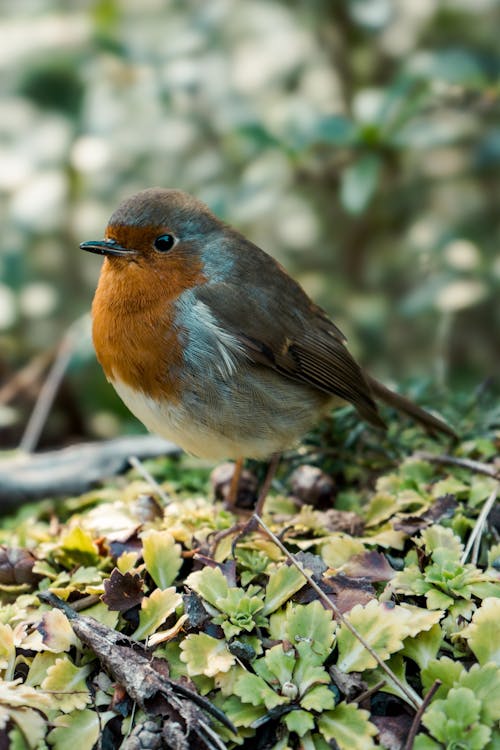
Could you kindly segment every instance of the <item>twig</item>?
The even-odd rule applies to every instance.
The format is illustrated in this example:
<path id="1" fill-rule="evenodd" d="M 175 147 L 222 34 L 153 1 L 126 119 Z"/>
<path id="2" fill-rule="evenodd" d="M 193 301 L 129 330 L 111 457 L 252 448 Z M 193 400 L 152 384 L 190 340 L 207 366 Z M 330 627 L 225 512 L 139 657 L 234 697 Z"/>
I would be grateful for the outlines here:
<path id="1" fill-rule="evenodd" d="M 128 460 L 131 466 L 133 466 L 150 485 L 164 503 L 166 505 L 170 504 L 171 500 L 156 480 L 136 456 L 130 456 Z"/>
<path id="2" fill-rule="evenodd" d="M 21 452 L 32 453 L 37 445 L 56 395 L 72 357 L 78 342 L 77 331 L 80 336 L 80 325 L 82 319 L 78 319 L 66 332 L 58 347 L 55 359 L 41 388 L 33 410 L 27 424 L 19 445 Z"/>
<path id="3" fill-rule="evenodd" d="M 476 520 L 474 527 L 470 535 L 461 559 L 461 564 L 465 563 L 472 549 L 471 563 L 475 565 L 478 559 L 481 537 L 487 518 L 495 503 L 499 491 L 500 485 L 496 484 L 487 500 L 484 504 L 480 513 Z"/>
<path id="4" fill-rule="evenodd" d="M 422 703 L 418 709 L 413 720 L 409 733 L 407 741 L 403 750 L 412 750 L 415 738 L 420 725 L 423 714 L 424 713 L 432 698 L 442 683 L 438 678 L 433 684 L 425 696 Z"/>
<path id="5" fill-rule="evenodd" d="M 78 612 L 86 609 L 101 601 L 100 595 L 95 594 L 91 594 L 86 596 L 72 602 L 72 606 L 74 610 Z"/>
<path id="6" fill-rule="evenodd" d="M 257 514 L 253 514 L 253 518 L 290 561 L 302 574 L 310 585 L 329 609 L 333 611 L 337 619 L 356 637 L 375 660 L 382 670 L 387 674 L 390 679 L 408 699 L 413 706 L 418 710 L 422 702 L 418 695 L 404 685 L 359 632 L 327 596 L 303 567 L 287 549 L 277 537 Z"/>
<path id="7" fill-rule="evenodd" d="M 381 680 L 372 687 L 366 690 L 355 698 L 356 703 L 360 704 L 369 698 L 387 684 L 385 680 Z"/>
<path id="8" fill-rule="evenodd" d="M 0 404 L 7 404 L 20 392 L 30 387 L 39 377 L 54 356 L 55 350 L 51 350 L 42 352 L 29 361 L 26 365 L 16 372 L 0 389 Z"/>
<path id="9" fill-rule="evenodd" d="M 425 451 L 419 451 L 412 455 L 414 457 L 423 459 L 432 463 L 457 466 L 468 469 L 477 473 L 481 473 L 491 477 L 500 479 L 500 470 L 489 464 L 470 459 L 462 458 L 446 455 L 438 455 Z"/>

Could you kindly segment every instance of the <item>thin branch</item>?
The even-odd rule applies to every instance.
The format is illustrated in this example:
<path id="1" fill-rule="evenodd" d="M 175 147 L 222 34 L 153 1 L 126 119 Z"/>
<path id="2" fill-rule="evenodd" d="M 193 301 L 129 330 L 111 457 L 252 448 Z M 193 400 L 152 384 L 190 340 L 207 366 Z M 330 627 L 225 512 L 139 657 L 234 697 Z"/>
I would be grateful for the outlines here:
<path id="1" fill-rule="evenodd" d="M 442 683 L 438 678 L 433 684 L 425 696 L 422 703 L 418 709 L 413 720 L 404 750 L 412 750 L 415 738 L 421 722 L 422 717 L 432 698 Z"/>
<path id="2" fill-rule="evenodd" d="M 354 698 L 355 702 L 359 704 L 366 700 L 383 688 L 387 684 L 385 679 L 380 681 L 376 683 L 373 687 L 369 688 L 359 695 Z"/>
<path id="3" fill-rule="evenodd" d="M 269 528 L 258 515 L 254 514 L 253 518 L 290 561 L 302 574 L 327 607 L 333 611 L 336 617 L 362 644 L 389 678 L 408 699 L 411 704 L 418 710 L 422 702 L 419 696 L 401 681 L 385 663 L 365 639 L 329 598 L 303 567 L 287 549 L 273 532 Z"/>
<path id="4" fill-rule="evenodd" d="M 460 562 L 464 565 L 472 549 L 471 563 L 475 565 L 478 559 L 481 538 L 488 516 L 496 501 L 500 487 L 498 483 L 484 504 L 480 513 L 476 520 L 474 527 L 470 535 Z"/>
<path id="5" fill-rule="evenodd" d="M 469 459 L 456 457 L 447 455 L 438 455 L 425 451 L 417 451 L 413 457 L 422 459 L 432 463 L 462 467 L 477 473 L 481 473 L 494 478 L 500 479 L 500 470 L 493 465 Z"/>
<path id="6" fill-rule="evenodd" d="M 0 389 L 0 404 L 7 404 L 21 392 L 29 388 L 36 382 L 50 362 L 56 352 L 52 348 L 51 350 L 42 352 L 29 361 L 26 365 L 12 375 L 12 376 Z"/>
<path id="7" fill-rule="evenodd" d="M 166 505 L 170 505 L 171 500 L 160 485 L 136 456 L 130 456 L 128 460 L 131 466 L 133 466 L 150 485 L 154 491 Z"/>
<path id="8" fill-rule="evenodd" d="M 80 318 L 68 328 L 58 347 L 55 359 L 40 390 L 38 397 L 20 442 L 19 449 L 25 453 L 33 453 L 38 443 L 49 413 L 68 366 L 81 337 L 81 323 L 84 319 Z"/>

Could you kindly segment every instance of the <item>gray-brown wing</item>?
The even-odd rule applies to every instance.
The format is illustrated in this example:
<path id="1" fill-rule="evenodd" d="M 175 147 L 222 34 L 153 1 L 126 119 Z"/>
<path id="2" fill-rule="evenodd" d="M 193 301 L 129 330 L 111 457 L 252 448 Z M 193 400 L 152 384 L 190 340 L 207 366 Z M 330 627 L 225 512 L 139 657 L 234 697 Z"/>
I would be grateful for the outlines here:
<path id="1" fill-rule="evenodd" d="M 243 295 L 233 284 L 217 283 L 200 286 L 196 293 L 198 298 L 208 306 L 221 325 L 240 342 L 248 359 L 256 364 L 270 367 L 284 376 L 307 384 L 329 394 L 335 395 L 353 404 L 363 418 L 377 426 L 385 426 L 379 415 L 368 384 L 359 366 L 345 346 L 342 334 L 321 309 L 314 305 L 300 287 L 293 282 L 292 291 L 287 283 L 286 290 L 273 288 L 266 293 L 260 286 L 255 295 Z"/>

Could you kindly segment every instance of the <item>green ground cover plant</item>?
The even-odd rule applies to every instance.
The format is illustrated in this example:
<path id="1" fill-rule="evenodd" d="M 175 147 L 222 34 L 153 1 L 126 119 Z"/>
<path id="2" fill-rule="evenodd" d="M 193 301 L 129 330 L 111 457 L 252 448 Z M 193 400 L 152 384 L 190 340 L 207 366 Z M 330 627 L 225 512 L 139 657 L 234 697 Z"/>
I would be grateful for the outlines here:
<path id="1" fill-rule="evenodd" d="M 239 539 L 234 515 L 210 496 L 207 470 L 187 458 L 151 460 L 147 465 L 168 497 L 166 504 L 137 470 L 79 497 L 41 501 L 4 518 L 0 532 L 0 735 L 2 746 L 18 750 L 167 747 L 368 750 L 375 747 L 426 750 L 494 750 L 500 746 L 500 653 L 497 634 L 500 615 L 500 543 L 495 529 L 498 439 L 491 405 L 477 419 L 482 434 L 465 438 L 451 449 L 432 442 L 416 429 L 392 425 L 383 441 L 368 429 L 358 430 L 349 411 L 321 427 L 296 454 L 285 457 L 277 483 L 266 504 L 262 525 Z M 335 500 L 315 507 L 289 493 L 293 464 L 312 460 L 335 479 Z M 342 448 L 321 449 L 327 437 Z"/>

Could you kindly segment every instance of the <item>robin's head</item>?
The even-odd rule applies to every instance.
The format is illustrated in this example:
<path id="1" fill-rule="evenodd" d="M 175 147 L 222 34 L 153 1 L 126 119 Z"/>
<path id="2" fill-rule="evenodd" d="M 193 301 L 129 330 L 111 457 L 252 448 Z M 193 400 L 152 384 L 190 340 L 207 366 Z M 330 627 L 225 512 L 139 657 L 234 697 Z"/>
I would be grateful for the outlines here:
<path id="1" fill-rule="evenodd" d="M 201 251 L 223 226 L 202 202 L 179 190 L 171 189 L 152 188 L 140 192 L 122 202 L 111 217 L 105 232 L 105 239 L 101 240 L 84 242 L 80 245 L 81 249 L 104 255 L 116 270 L 125 268 L 130 263 L 145 270 L 160 272 L 176 265 L 181 261 L 185 263 L 200 257 Z"/>

